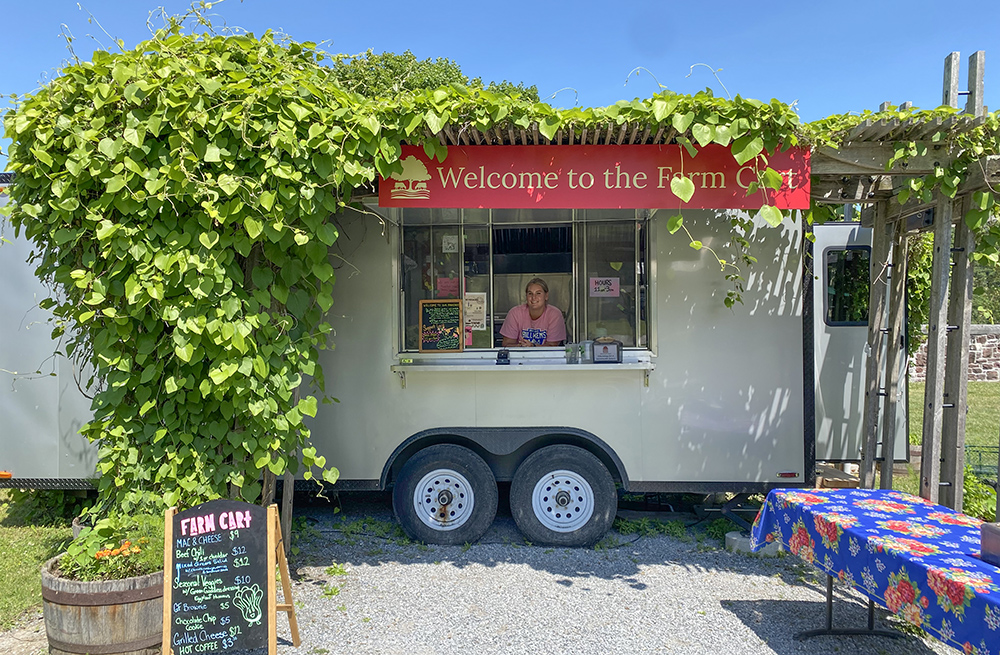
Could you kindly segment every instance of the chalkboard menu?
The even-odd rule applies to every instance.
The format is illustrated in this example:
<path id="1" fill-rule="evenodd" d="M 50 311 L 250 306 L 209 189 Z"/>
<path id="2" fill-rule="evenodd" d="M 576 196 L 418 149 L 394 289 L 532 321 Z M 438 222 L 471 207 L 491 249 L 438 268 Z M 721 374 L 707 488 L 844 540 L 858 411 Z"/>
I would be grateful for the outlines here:
<path id="1" fill-rule="evenodd" d="M 267 509 L 261 506 L 228 500 L 215 500 L 173 515 L 167 530 L 165 573 L 170 579 L 169 594 L 165 594 L 164 624 L 165 655 L 198 655 L 204 653 L 235 655 L 267 655 L 269 650 L 269 631 L 274 629 L 273 581 L 275 575 L 274 554 L 269 552 L 269 522 Z"/>
<path id="2" fill-rule="evenodd" d="M 462 312 L 464 302 L 460 297 L 455 299 L 419 300 L 419 318 L 420 340 L 419 351 L 424 352 L 430 351 L 441 352 L 457 352 L 463 350 L 464 334 Z"/>

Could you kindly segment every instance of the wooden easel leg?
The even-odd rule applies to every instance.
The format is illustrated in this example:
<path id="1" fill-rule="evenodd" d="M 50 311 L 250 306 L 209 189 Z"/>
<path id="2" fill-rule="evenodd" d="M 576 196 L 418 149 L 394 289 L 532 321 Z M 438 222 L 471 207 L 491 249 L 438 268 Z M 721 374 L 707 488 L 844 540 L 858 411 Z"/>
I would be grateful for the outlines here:
<path id="1" fill-rule="evenodd" d="M 284 602 L 276 606 L 276 611 L 285 611 L 288 617 L 293 644 L 297 648 L 300 644 L 300 638 L 292 595 L 288 565 L 285 553 L 286 549 L 280 523 L 275 506 L 274 533 L 277 537 L 275 546 L 271 552 L 276 552 L 278 568 L 280 573 Z"/>

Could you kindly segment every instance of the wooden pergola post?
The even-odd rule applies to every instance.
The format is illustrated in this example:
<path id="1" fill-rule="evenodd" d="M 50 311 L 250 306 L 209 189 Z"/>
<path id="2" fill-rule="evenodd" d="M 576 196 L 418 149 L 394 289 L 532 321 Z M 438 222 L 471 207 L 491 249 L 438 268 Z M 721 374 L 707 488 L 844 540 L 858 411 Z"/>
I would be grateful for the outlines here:
<path id="1" fill-rule="evenodd" d="M 885 397 L 881 452 L 883 459 L 880 480 L 880 489 L 891 489 L 893 482 L 893 468 L 895 445 L 896 420 L 901 397 L 900 378 L 900 369 L 905 357 L 904 320 L 906 305 L 905 291 L 906 287 L 908 242 L 905 220 L 898 220 L 893 223 L 893 230 L 888 318 Z"/>
<path id="2" fill-rule="evenodd" d="M 965 456 L 965 427 L 967 412 L 967 387 L 973 284 L 973 261 L 971 255 L 974 248 L 974 235 L 962 217 L 961 204 L 956 202 L 956 213 L 959 217 L 954 228 L 953 260 L 948 308 L 949 318 L 943 401 L 945 409 L 941 435 L 942 461 L 940 503 L 962 512 L 963 500 L 963 479 Z"/>
<path id="3" fill-rule="evenodd" d="M 876 213 L 873 226 L 868 325 L 868 337 L 865 351 L 867 356 L 866 367 L 863 444 L 860 475 L 862 488 L 874 489 L 875 477 L 875 463 L 878 452 L 878 426 L 881 394 L 880 377 L 884 366 L 882 342 L 885 317 L 889 245 L 887 217 L 888 203 L 880 200 L 876 205 Z"/>
<path id="4" fill-rule="evenodd" d="M 936 503 L 939 499 L 941 446 L 941 432 L 943 420 L 945 361 L 947 332 L 948 282 L 951 265 L 951 252 L 953 200 L 942 195 L 937 205 L 934 217 L 934 238 L 928 330 L 926 378 L 923 410 L 922 451 L 920 493 L 922 497 Z"/>

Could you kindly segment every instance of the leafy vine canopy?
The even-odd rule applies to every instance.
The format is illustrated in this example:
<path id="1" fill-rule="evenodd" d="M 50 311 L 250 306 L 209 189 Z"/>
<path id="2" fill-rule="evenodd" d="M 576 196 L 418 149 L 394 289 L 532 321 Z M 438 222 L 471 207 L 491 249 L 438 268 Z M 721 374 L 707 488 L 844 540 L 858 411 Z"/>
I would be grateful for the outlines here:
<path id="1" fill-rule="evenodd" d="M 99 490 L 104 503 L 126 512 L 192 504 L 235 493 L 250 501 L 260 498 L 262 473 L 320 469 L 328 482 L 338 475 L 310 445 L 304 417 L 316 415 L 324 374 L 316 362 L 332 331 L 324 316 L 334 303 L 334 274 L 327 251 L 339 236 L 329 217 L 372 190 L 377 179 L 399 171 L 402 144 L 423 145 L 429 156 L 446 157 L 445 131 L 475 131 L 494 142 L 523 129 L 553 140 L 559 134 L 639 125 L 691 151 L 713 142 L 730 148 L 736 161 L 759 163 L 759 187 L 773 187 L 781 178 L 766 166 L 767 153 L 794 146 L 836 146 L 838 135 L 862 117 L 843 117 L 818 127 L 801 124 L 791 106 L 775 101 L 664 93 L 600 108 L 555 109 L 508 83 L 492 87 L 473 84 L 362 95 L 346 89 L 315 44 L 276 38 L 274 33 L 230 35 L 186 32 L 183 19 L 172 19 L 149 40 L 121 53 L 96 52 L 90 60 L 71 64 L 43 89 L 20 99 L 3 120 L 16 180 L 11 189 L 10 221 L 34 243 L 37 274 L 55 290 L 43 304 L 53 312 L 66 354 L 94 371 L 93 419 L 82 432 L 99 445 Z M 775 225 L 782 220 L 780 211 L 764 206 L 761 214 Z M 973 145 L 995 154 L 997 145 L 983 137 Z M 736 246 L 746 242 L 739 223 L 733 227 Z M 313 382 L 312 394 L 297 393 L 305 378 Z"/>

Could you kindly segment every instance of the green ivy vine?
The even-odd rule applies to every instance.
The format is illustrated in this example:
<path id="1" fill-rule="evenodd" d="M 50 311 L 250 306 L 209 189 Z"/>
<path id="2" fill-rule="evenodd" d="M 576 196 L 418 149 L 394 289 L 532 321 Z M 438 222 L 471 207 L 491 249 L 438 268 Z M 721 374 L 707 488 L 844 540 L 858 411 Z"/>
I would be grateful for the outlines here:
<path id="1" fill-rule="evenodd" d="M 636 122 L 662 128 L 692 155 L 712 142 L 729 148 L 738 164 L 755 163 L 759 179 L 749 192 L 779 188 L 780 175 L 767 167 L 767 153 L 795 146 L 833 145 L 860 116 L 803 126 L 791 106 L 775 101 L 664 93 L 600 108 L 557 109 L 523 95 L 460 85 L 398 93 L 389 98 L 362 96 L 341 87 L 315 44 L 278 39 L 273 33 L 218 36 L 195 10 L 186 18 L 207 29 L 188 33 L 184 17 L 171 19 L 147 41 L 120 53 L 96 52 L 91 60 L 73 63 L 43 89 L 19 99 L 4 120 L 11 169 L 18 175 L 11 189 L 10 221 L 35 244 L 37 275 L 52 287 L 52 297 L 42 303 L 55 315 L 54 333 L 78 367 L 93 370 L 93 419 L 82 432 L 99 446 L 99 491 L 104 505 L 128 512 L 183 506 L 237 493 L 250 502 L 261 496 L 261 474 L 319 470 L 332 483 L 338 475 L 310 445 L 304 417 L 315 415 L 324 387 L 318 352 L 328 346 L 331 329 L 324 316 L 334 303 L 334 274 L 327 252 L 339 235 L 327 218 L 372 189 L 377 177 L 399 171 L 402 144 L 421 144 L 429 156 L 444 159 L 447 150 L 437 135 L 445 129 L 535 128 L 549 140 L 559 132 Z M 731 259 L 715 254 L 733 287 L 726 304 L 740 302 L 743 268 L 755 263 L 749 253 L 750 218 L 734 218 Z M 997 142 L 965 135 L 955 146 L 995 154 Z M 960 164 L 927 182 L 948 191 Z M 774 226 L 783 221 L 783 213 L 765 202 L 759 215 Z M 693 191 L 680 178 L 674 191 L 685 203 Z M 299 393 L 308 377 L 314 393 Z M 683 227 L 679 213 L 671 229 Z"/>

